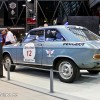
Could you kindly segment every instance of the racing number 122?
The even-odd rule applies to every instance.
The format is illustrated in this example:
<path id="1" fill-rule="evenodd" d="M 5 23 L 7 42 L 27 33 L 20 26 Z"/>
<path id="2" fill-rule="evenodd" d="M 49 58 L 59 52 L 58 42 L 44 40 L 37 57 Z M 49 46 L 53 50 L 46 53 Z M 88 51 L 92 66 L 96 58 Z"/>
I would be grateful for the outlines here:
<path id="1" fill-rule="evenodd" d="M 32 51 L 30 50 L 27 51 L 27 56 L 32 56 Z"/>

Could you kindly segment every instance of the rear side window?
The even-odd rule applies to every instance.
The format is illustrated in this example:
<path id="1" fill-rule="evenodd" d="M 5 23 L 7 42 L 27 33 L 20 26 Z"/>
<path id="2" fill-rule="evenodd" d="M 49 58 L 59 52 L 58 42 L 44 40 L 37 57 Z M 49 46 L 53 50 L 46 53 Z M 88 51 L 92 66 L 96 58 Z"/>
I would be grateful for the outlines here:
<path id="1" fill-rule="evenodd" d="M 100 40 L 100 37 L 92 32 L 86 29 L 74 28 L 70 28 L 70 32 L 71 30 L 74 34 L 75 35 L 82 41 L 95 40 Z"/>

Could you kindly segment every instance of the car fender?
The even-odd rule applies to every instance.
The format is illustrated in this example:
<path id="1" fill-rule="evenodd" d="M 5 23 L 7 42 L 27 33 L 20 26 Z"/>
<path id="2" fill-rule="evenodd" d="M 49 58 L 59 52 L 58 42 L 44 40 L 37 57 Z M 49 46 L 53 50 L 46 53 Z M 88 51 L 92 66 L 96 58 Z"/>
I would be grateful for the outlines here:
<path id="1" fill-rule="evenodd" d="M 58 55 L 60 56 L 56 56 L 53 61 L 53 64 L 54 68 L 55 68 L 58 61 L 62 59 L 69 59 L 75 63 L 77 65 L 78 65 L 72 57 L 63 55 Z"/>
<path id="2" fill-rule="evenodd" d="M 4 51 L 3 54 L 3 58 L 5 55 L 9 55 L 11 57 L 11 56 L 10 52 L 8 51 Z M 12 59 L 13 62 L 13 59 L 11 58 Z"/>

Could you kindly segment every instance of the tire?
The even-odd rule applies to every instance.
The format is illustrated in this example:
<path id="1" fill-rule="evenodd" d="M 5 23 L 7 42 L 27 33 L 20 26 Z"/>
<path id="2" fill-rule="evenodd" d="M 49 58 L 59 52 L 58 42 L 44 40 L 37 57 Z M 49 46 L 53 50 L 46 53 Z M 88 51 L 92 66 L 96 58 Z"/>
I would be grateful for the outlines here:
<path id="1" fill-rule="evenodd" d="M 14 71 L 16 66 L 14 65 L 10 65 L 13 64 L 11 57 L 9 55 L 5 55 L 3 59 L 4 65 L 5 70 L 7 71 L 7 67 L 9 62 L 10 70 L 10 71 Z"/>
<path id="2" fill-rule="evenodd" d="M 91 74 L 95 74 L 93 75 L 99 74 L 100 71 L 96 70 L 86 70 Z"/>
<path id="3" fill-rule="evenodd" d="M 63 59 L 59 61 L 57 65 L 57 68 L 59 72 L 57 73 L 59 78 L 62 82 L 71 83 L 77 79 L 78 79 L 79 75 L 80 77 L 80 72 L 78 67 L 77 66 L 73 61 L 67 59 Z M 63 72 L 63 73 L 62 74 L 62 72 Z"/>

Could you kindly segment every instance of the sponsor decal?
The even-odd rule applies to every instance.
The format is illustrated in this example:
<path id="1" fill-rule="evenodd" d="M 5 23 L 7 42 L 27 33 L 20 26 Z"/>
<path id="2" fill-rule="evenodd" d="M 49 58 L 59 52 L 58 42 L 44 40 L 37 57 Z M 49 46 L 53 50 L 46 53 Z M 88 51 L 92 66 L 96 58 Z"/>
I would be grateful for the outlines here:
<path id="1" fill-rule="evenodd" d="M 27 44 L 23 47 L 23 53 L 24 59 L 22 59 L 26 62 L 35 62 L 35 58 L 34 60 L 36 52 L 35 47 L 36 46 L 32 43 L 29 43 Z"/>
<path id="2" fill-rule="evenodd" d="M 51 49 L 47 50 L 46 51 L 47 55 L 48 53 L 48 57 L 51 57 L 54 52 L 54 50 L 49 50 Z"/>
<path id="3" fill-rule="evenodd" d="M 63 45 L 70 46 L 84 46 L 85 43 L 63 43 Z"/>

